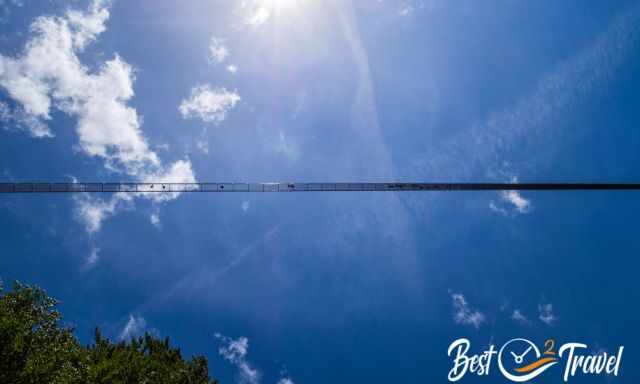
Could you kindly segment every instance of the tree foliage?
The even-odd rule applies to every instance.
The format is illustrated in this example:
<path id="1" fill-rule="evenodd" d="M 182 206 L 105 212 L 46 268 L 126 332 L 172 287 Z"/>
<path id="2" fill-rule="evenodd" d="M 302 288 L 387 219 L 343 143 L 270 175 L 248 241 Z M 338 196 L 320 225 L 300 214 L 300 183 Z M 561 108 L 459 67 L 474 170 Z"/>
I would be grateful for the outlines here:
<path id="1" fill-rule="evenodd" d="M 187 360 L 183 359 L 179 349 L 171 347 L 168 338 L 161 340 L 147 333 L 128 342 L 113 343 L 102 335 L 96 327 L 94 345 L 82 346 L 75 337 L 72 328 L 61 325 L 61 314 L 55 309 L 57 302 L 39 287 L 24 285 L 16 282 L 11 291 L 4 293 L 0 286 L 0 383 L 25 384 L 41 384 L 45 383 L 60 384 L 83 383 L 128 384 L 132 383 L 175 384 L 210 384 L 218 382 L 209 379 L 207 360 L 200 356 Z"/>

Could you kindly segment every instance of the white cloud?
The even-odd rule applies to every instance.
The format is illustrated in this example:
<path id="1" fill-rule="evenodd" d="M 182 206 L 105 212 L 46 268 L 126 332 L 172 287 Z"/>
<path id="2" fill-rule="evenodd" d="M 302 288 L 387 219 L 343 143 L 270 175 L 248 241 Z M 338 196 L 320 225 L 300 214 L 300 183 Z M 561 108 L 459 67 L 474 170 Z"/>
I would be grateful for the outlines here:
<path id="1" fill-rule="evenodd" d="M 223 88 L 212 88 L 208 85 L 200 85 L 195 87 L 191 90 L 191 94 L 189 98 L 182 101 L 179 110 L 183 118 L 199 118 L 205 122 L 218 123 L 225 119 L 227 111 L 234 107 L 241 99 L 239 95 L 235 92 L 230 92 Z"/>
<path id="2" fill-rule="evenodd" d="M 529 211 L 531 205 L 530 201 L 522 197 L 518 191 L 504 191 L 501 193 L 502 199 L 513 204 L 517 211 L 521 213 L 525 213 Z"/>
<path id="3" fill-rule="evenodd" d="M 77 119 L 76 132 L 78 136 L 80 151 L 89 156 L 103 159 L 107 168 L 115 172 L 126 173 L 138 181 L 164 175 L 164 182 L 173 181 L 195 180 L 189 161 L 181 160 L 167 167 L 163 166 L 155 152 L 150 149 L 141 130 L 141 119 L 135 109 L 128 106 L 127 102 L 133 97 L 134 69 L 117 55 L 112 59 L 105 62 L 94 73 L 82 64 L 78 55 L 106 29 L 105 23 L 109 17 L 109 0 L 94 0 L 87 11 L 70 10 L 63 16 L 45 16 L 37 18 L 31 25 L 32 34 L 22 52 L 16 57 L 0 56 L 0 85 L 19 106 L 20 110 L 12 113 L 14 119 L 20 119 L 34 137 L 44 137 L 53 135 L 44 122 L 51 120 L 51 110 L 55 108 Z M 114 214 L 122 202 L 131 199 L 116 195 L 108 201 L 86 197 L 76 198 L 78 215 L 86 225 L 89 233 L 97 232 L 105 218 Z M 176 198 L 179 193 L 159 195 L 138 194 L 137 197 L 149 197 L 158 203 Z M 175 176 L 180 179 L 168 180 Z"/>
<path id="4" fill-rule="evenodd" d="M 227 71 L 233 74 L 237 73 L 238 69 L 239 68 L 235 65 L 231 64 L 226 67 Z"/>
<path id="5" fill-rule="evenodd" d="M 284 377 L 279 380 L 277 384 L 295 384 L 292 379 L 288 377 Z"/>
<path id="6" fill-rule="evenodd" d="M 257 28 L 263 25 L 270 20 L 274 6 L 274 2 L 267 0 L 243 0 L 238 2 L 240 6 L 238 12 L 243 24 L 248 27 L 253 28 Z"/>
<path id="7" fill-rule="evenodd" d="M 55 136 L 48 127 L 48 126 L 38 119 L 32 116 L 25 114 L 20 113 L 15 116 L 15 121 L 18 125 L 18 128 L 25 129 L 29 132 L 32 137 L 37 138 L 50 138 Z"/>
<path id="8" fill-rule="evenodd" d="M 159 211 L 155 211 L 149 216 L 151 224 L 155 226 L 156 228 L 160 228 L 161 224 L 159 213 Z"/>
<path id="9" fill-rule="evenodd" d="M 258 27 L 262 25 L 268 21 L 271 16 L 271 12 L 264 6 L 257 6 L 246 20 L 246 24 L 252 27 Z"/>
<path id="10" fill-rule="evenodd" d="M 97 233 L 101 228 L 104 220 L 114 215 L 120 210 L 132 206 L 134 197 L 150 199 L 155 204 L 164 203 L 175 199 L 182 193 L 178 192 L 139 192 L 135 193 L 115 193 L 110 199 L 106 200 L 98 198 L 86 193 L 74 195 L 74 199 L 76 204 L 76 216 L 85 226 L 85 228 L 90 235 Z M 164 169 L 160 170 L 156 173 L 151 173 L 142 175 L 140 181 L 144 183 L 193 183 L 196 181 L 189 161 L 179 160 L 172 164 L 169 169 Z M 160 223 L 159 218 L 159 212 L 156 213 L 150 217 L 150 222 L 157 227 Z"/>
<path id="11" fill-rule="evenodd" d="M 243 201 L 241 205 L 241 209 L 246 213 L 250 208 L 250 201 Z"/>
<path id="12" fill-rule="evenodd" d="M 275 146 L 275 151 L 281 154 L 292 160 L 297 160 L 299 153 L 296 145 L 287 137 L 283 131 L 280 131 L 278 138 L 279 138 Z"/>
<path id="13" fill-rule="evenodd" d="M 146 326 L 146 322 L 144 318 L 130 315 L 128 321 L 119 336 L 119 340 L 127 341 L 133 337 L 136 337 L 142 334 L 145 330 Z"/>
<path id="14" fill-rule="evenodd" d="M 398 10 L 398 14 L 401 16 L 408 16 L 419 10 L 426 10 L 430 12 L 434 11 L 439 5 L 440 7 L 440 2 L 435 0 L 405 0 L 400 3 Z"/>
<path id="15" fill-rule="evenodd" d="M 104 200 L 94 197 L 89 194 L 78 194 L 74 196 L 76 217 L 84 224 L 86 229 L 89 234 L 94 234 L 101 229 L 103 221 L 115 214 L 116 210 L 131 201 L 131 196 L 123 194 L 115 194 L 108 200 Z"/>
<path id="16" fill-rule="evenodd" d="M 205 154 L 209 154 L 209 145 L 208 141 L 204 136 L 203 138 L 199 140 L 196 142 L 196 146 L 201 152 Z"/>
<path id="17" fill-rule="evenodd" d="M 502 214 L 506 216 L 509 216 L 510 212 L 502 206 L 493 201 L 490 201 L 489 206 L 490 209 L 495 212 Z"/>
<path id="18" fill-rule="evenodd" d="M 87 256 L 86 265 L 89 267 L 95 265 L 99 259 L 99 254 L 100 248 L 99 248 L 94 245 L 92 245 L 90 253 L 88 257 Z"/>
<path id="19" fill-rule="evenodd" d="M 168 143 L 165 143 L 161 144 L 157 144 L 156 147 L 157 150 L 169 151 L 170 149 L 170 145 Z"/>
<path id="20" fill-rule="evenodd" d="M 516 190 L 500 191 L 500 201 L 498 202 L 490 201 L 489 206 L 491 210 L 505 215 L 506 216 L 511 216 L 514 214 L 524 214 L 529 213 L 532 209 L 532 204 L 530 200 L 526 199 Z M 516 183 L 518 178 L 513 178 L 511 182 Z"/>
<path id="21" fill-rule="evenodd" d="M 95 40 L 97 36 L 106 30 L 105 24 L 109 16 L 109 12 L 107 8 L 111 5 L 111 0 L 94 0 L 90 7 L 89 14 L 75 10 L 69 10 L 67 13 L 67 18 L 70 29 L 73 31 L 72 39 L 75 46 L 80 49 L 84 48 L 87 44 Z"/>
<path id="22" fill-rule="evenodd" d="M 0 122 L 4 123 L 8 123 L 12 118 L 12 113 L 10 108 L 7 103 L 3 102 L 0 101 Z"/>
<path id="23" fill-rule="evenodd" d="M 529 320 L 528 319 L 519 309 L 515 309 L 512 314 L 510 318 L 516 322 L 523 324 L 529 324 Z"/>
<path id="24" fill-rule="evenodd" d="M 454 319 L 455 323 L 459 324 L 468 325 L 473 325 L 477 330 L 485 320 L 485 316 L 480 312 L 476 310 L 471 308 L 463 295 L 458 293 L 459 294 L 451 294 L 453 309 L 454 307 Z"/>
<path id="25" fill-rule="evenodd" d="M 50 138 L 55 136 L 50 129 L 38 118 L 28 114 L 21 108 L 13 111 L 6 102 L 0 102 L 0 123 L 2 123 L 4 129 L 11 130 L 11 129 L 26 130 L 33 138 Z"/>
<path id="26" fill-rule="evenodd" d="M 243 384 L 257 384 L 260 380 L 260 373 L 257 369 L 253 368 L 247 360 L 247 356 L 249 345 L 248 339 L 245 337 L 240 337 L 235 340 L 217 333 L 215 337 L 220 340 L 222 344 L 218 350 L 219 354 L 227 361 L 235 366 L 238 370 L 238 383 Z"/>
<path id="27" fill-rule="evenodd" d="M 413 7 L 409 5 L 403 5 L 399 10 L 399 15 L 404 16 L 406 16 L 412 13 L 413 11 Z"/>
<path id="28" fill-rule="evenodd" d="M 553 306 L 550 302 L 545 304 L 540 304 L 538 305 L 539 317 L 540 321 L 550 326 L 554 325 L 555 324 L 557 320 L 557 316 L 553 313 Z"/>
<path id="29" fill-rule="evenodd" d="M 217 37 L 212 37 L 209 44 L 209 59 L 211 63 L 218 64 L 222 64 L 226 60 L 230 53 L 226 45 L 225 44 L 225 40 Z"/>
<path id="30" fill-rule="evenodd" d="M 191 162 L 188 160 L 178 160 L 172 164 L 167 168 L 159 169 L 155 172 L 143 174 L 139 179 L 144 183 L 195 183 L 196 181 L 192 168 Z M 156 203 L 161 203 L 173 200 L 180 196 L 181 192 L 168 192 L 162 193 L 152 192 L 146 193 L 137 193 L 136 196 L 140 197 L 144 197 L 151 200 Z"/>
<path id="31" fill-rule="evenodd" d="M 401 5 L 398 12 L 400 16 L 407 16 L 414 12 L 415 10 L 414 5 L 408 2 Z"/>
<path id="32" fill-rule="evenodd" d="M 50 119 L 49 111 L 54 101 L 71 104 L 79 98 L 84 99 L 87 92 L 87 71 L 80 62 L 76 54 L 84 49 L 85 45 L 105 29 L 104 23 L 110 14 L 102 1 L 94 1 L 87 13 L 68 11 L 65 17 L 39 17 L 31 25 L 32 36 L 20 57 L 14 58 L 0 56 L 0 85 L 5 88 L 10 96 L 21 104 L 27 114 L 44 119 Z"/>

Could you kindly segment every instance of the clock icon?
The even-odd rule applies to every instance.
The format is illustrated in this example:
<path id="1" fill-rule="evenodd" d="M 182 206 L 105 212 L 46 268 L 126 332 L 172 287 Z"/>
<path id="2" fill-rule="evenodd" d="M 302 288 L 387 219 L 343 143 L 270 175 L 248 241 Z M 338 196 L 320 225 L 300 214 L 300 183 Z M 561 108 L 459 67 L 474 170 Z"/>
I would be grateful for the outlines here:
<path id="1" fill-rule="evenodd" d="M 498 354 L 498 362 L 499 368 L 503 375 L 508 379 L 515 382 L 524 382 L 530 380 L 558 362 L 556 358 L 548 357 L 543 357 L 539 348 L 532 341 L 522 338 L 516 338 L 509 341 L 503 345 Z"/>
<path id="2" fill-rule="evenodd" d="M 531 346 L 529 346 L 522 354 L 518 355 L 513 351 L 510 352 L 512 356 L 513 354 L 514 360 L 514 362 L 517 364 L 522 364 L 525 356 L 531 351 L 533 347 Z"/>

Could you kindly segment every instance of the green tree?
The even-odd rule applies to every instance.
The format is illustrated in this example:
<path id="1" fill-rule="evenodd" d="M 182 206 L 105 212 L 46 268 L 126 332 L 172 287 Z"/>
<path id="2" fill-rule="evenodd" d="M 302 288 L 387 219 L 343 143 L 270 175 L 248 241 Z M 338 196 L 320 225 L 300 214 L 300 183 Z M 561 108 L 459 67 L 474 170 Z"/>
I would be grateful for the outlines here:
<path id="1" fill-rule="evenodd" d="M 124 342 L 114 343 L 102 336 L 98 327 L 95 332 L 95 344 L 83 347 L 75 337 L 72 328 L 61 325 L 61 314 L 55 309 L 57 301 L 49 296 L 40 287 L 24 285 L 16 282 L 11 291 L 0 295 L 0 384 L 34 384 L 111 383 L 205 384 L 218 383 L 209 379 L 207 359 L 200 356 L 187 360 L 183 359 L 179 349 L 171 347 L 168 338 L 161 340 L 149 334 Z"/>

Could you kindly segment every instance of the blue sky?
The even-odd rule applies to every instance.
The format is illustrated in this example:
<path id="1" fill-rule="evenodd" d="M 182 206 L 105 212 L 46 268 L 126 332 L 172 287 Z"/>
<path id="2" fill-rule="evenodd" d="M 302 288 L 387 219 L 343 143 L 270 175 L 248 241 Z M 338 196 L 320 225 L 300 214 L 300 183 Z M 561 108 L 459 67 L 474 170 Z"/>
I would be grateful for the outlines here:
<path id="1" fill-rule="evenodd" d="M 243 1 L 69 1 L 1 0 L 0 5 L 0 174 L 3 181 L 287 181 L 640 181 L 640 111 L 636 91 L 640 85 L 640 4 L 636 1 L 390 1 L 249 0 Z M 40 284 L 61 301 L 61 309 L 81 340 L 89 343 L 95 325 L 116 340 L 147 331 L 170 337 L 187 354 L 206 354 L 212 374 L 226 383 L 430 382 L 445 381 L 451 363 L 445 352 L 452 340 L 467 336 L 478 347 L 519 337 L 583 341 L 596 351 L 626 346 L 621 375 L 613 382 L 635 382 L 640 377 L 638 289 L 638 194 L 617 192 L 488 193 L 264 194 L 97 196 L 28 195 L 3 196 L 0 202 L 0 278 Z M 560 369 L 552 368 L 539 382 L 557 382 Z M 498 376 L 464 381 L 494 382 Z M 579 382 L 609 382 L 605 376 Z"/>

